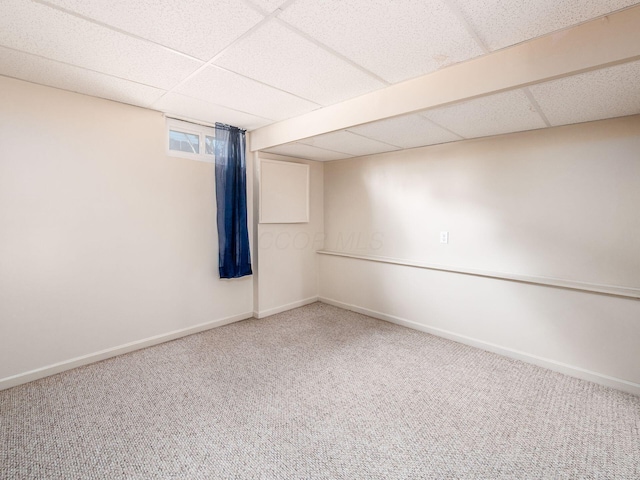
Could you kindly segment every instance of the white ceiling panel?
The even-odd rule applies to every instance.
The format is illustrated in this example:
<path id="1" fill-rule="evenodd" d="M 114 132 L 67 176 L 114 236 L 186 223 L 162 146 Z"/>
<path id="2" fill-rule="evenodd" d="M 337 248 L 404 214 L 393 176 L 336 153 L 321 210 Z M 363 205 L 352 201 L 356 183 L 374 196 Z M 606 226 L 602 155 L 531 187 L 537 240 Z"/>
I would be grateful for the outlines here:
<path id="1" fill-rule="evenodd" d="M 495 0 L 449 0 L 458 4 L 464 16 L 474 30 L 491 51 L 515 44 L 540 36 L 604 15 L 639 2 L 637 0 Z"/>
<path id="2" fill-rule="evenodd" d="M 28 1 L 18 0 L 3 0 L 0 18 L 0 45 L 130 80 L 168 90 L 201 65 L 202 63 L 171 52 L 160 46 L 122 34 L 42 5 Z"/>
<path id="3" fill-rule="evenodd" d="M 466 138 L 473 138 L 543 128 L 547 126 L 522 90 L 515 90 L 472 100 L 449 106 L 427 111 L 424 115 L 440 125 Z"/>
<path id="4" fill-rule="evenodd" d="M 382 88 L 385 84 L 343 60 L 329 53 L 315 44 L 294 32 L 277 20 L 271 20 L 223 53 L 215 63 L 228 69 L 323 105 L 329 105 Z"/>
<path id="5" fill-rule="evenodd" d="M 264 18 L 264 17 L 243 2 L 235 0 L 216 0 L 215 4 L 208 0 L 164 0 L 159 2 L 149 1 L 115 0 L 47 0 L 52 3 L 85 16 L 191 55 L 207 61 Z"/>
<path id="6" fill-rule="evenodd" d="M 400 149 L 399 147 L 387 144 L 346 131 L 338 131 L 301 140 L 300 143 L 330 150 L 344 153 L 355 156 L 361 156 L 392 151 Z"/>
<path id="7" fill-rule="evenodd" d="M 529 87 L 534 97 L 552 125 L 560 125 L 583 122 L 636 114 L 640 114 L 640 61 L 637 61 L 540 84 Z"/>
<path id="8" fill-rule="evenodd" d="M 374 139 L 404 148 L 411 148 L 460 140 L 462 138 L 436 125 L 421 115 L 417 114 L 413 114 L 384 120 L 363 125 L 349 129 L 349 131 Z"/>
<path id="9" fill-rule="evenodd" d="M 176 92 L 257 116 L 279 120 L 293 117 L 313 110 L 319 107 L 318 105 L 239 75 L 213 66 L 205 69 L 176 89 Z"/>
<path id="10" fill-rule="evenodd" d="M 163 94 L 164 90 L 128 81 L 39 57 L 9 49 L 0 46 L 0 74 L 71 91 L 139 106 L 148 107 Z"/>
<path id="11" fill-rule="evenodd" d="M 289 143 L 291 144 L 286 144 L 264 150 L 266 152 L 299 158 L 321 161 L 329 161 L 352 157 L 350 155 L 331 151 L 300 143 Z"/>
<path id="12" fill-rule="evenodd" d="M 450 64 L 466 60 L 484 53 L 460 20 L 442 0 L 407 0 L 391 2 L 383 0 L 298 0 L 283 11 L 280 18 L 388 81 L 394 83 L 428 73 Z"/>
<path id="13" fill-rule="evenodd" d="M 155 103 L 152 108 L 163 112 L 167 114 L 211 124 L 218 122 L 236 126 L 243 129 L 252 130 L 274 122 L 271 120 L 258 117 L 200 100 L 170 92 L 168 93 Z"/>
<path id="14" fill-rule="evenodd" d="M 287 3 L 287 0 L 250 0 L 251 3 L 257 6 L 263 10 L 267 13 L 271 13 L 285 3 Z"/>

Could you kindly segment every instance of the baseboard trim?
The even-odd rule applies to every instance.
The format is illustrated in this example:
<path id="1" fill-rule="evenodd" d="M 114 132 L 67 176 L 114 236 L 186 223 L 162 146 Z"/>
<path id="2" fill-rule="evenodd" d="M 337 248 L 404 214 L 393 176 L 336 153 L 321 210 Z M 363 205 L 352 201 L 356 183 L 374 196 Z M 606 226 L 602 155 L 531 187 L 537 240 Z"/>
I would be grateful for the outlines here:
<path id="1" fill-rule="evenodd" d="M 265 310 L 261 310 L 257 312 L 254 312 L 254 316 L 260 319 L 279 313 L 314 303 L 319 300 L 319 296 L 314 296 L 308 298 L 287 304 L 277 307 Z"/>
<path id="2" fill-rule="evenodd" d="M 549 359 L 463 335 L 439 328 L 421 324 L 413 321 L 324 297 L 320 296 L 318 300 L 323 303 L 359 313 L 378 319 L 428 333 L 485 350 L 546 368 L 561 373 L 636 395 L 640 395 L 640 384 L 621 379 Z"/>
<path id="3" fill-rule="evenodd" d="M 156 345 L 179 338 L 250 318 L 254 316 L 253 311 L 208 322 L 158 335 L 74 358 L 12 376 L 0 379 L 0 390 L 6 389 L 56 374 L 68 370 L 100 361 L 137 350 Z"/>

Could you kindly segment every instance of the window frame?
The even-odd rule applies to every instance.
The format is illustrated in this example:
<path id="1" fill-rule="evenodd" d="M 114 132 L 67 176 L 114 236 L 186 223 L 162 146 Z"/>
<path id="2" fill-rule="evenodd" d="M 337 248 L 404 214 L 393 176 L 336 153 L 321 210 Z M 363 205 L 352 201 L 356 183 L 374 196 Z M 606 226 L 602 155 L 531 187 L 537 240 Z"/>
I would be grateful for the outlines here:
<path id="1" fill-rule="evenodd" d="M 215 128 L 169 117 L 166 117 L 165 144 L 165 151 L 168 156 L 189 159 L 209 163 L 215 163 L 215 154 L 206 154 L 206 137 L 211 137 L 215 140 Z M 170 131 L 175 131 L 188 134 L 199 136 L 199 153 L 186 152 L 170 148 Z"/>

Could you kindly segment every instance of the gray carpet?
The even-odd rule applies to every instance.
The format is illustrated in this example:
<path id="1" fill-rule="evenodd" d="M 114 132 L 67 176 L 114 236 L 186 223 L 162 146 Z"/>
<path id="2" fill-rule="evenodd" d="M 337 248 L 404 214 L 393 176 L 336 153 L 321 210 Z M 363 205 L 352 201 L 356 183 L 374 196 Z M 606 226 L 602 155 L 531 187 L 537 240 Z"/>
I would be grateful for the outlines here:
<path id="1" fill-rule="evenodd" d="M 319 303 L 260 320 L 249 320 L 177 340 L 0 392 L 0 478 L 75 478 L 79 479 L 158 478 L 288 479 L 323 478 L 348 479 L 484 479 L 513 478 L 592 479 L 640 479 L 640 398 L 450 341 Z"/>

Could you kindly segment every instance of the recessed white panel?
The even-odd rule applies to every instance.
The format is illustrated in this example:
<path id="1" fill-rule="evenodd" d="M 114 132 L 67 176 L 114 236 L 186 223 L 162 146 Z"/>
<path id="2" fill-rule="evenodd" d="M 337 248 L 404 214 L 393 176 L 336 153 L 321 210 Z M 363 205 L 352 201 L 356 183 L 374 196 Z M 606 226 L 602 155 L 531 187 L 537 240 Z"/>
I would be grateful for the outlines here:
<path id="1" fill-rule="evenodd" d="M 440 125 L 466 138 L 471 138 L 544 128 L 546 125 L 522 90 L 515 90 L 472 100 L 449 106 L 427 111 L 424 115 Z"/>
<path id="2" fill-rule="evenodd" d="M 436 125 L 421 115 L 417 114 L 412 114 L 370 123 L 348 129 L 351 131 L 367 137 L 405 148 L 411 148 L 460 140 L 462 138 Z"/>
<path id="3" fill-rule="evenodd" d="M 534 97 L 552 125 L 562 125 L 636 114 L 640 114 L 640 61 L 629 63 L 536 85 L 529 87 Z"/>
<path id="4" fill-rule="evenodd" d="M 637 3 L 638 0 L 494 0 L 455 0 L 466 19 L 491 51 L 509 46 L 589 20 Z"/>
<path id="5" fill-rule="evenodd" d="M 0 17 L 0 45 L 34 54 L 163 89 L 170 89 L 203 63 L 172 52 L 160 46 L 122 34 L 40 4 L 29 1 L 15 0 L 5 0 L 2 4 L 2 13 Z"/>
<path id="6" fill-rule="evenodd" d="M 0 74 L 36 83 L 71 91 L 139 106 L 148 107 L 163 94 L 163 90 L 75 67 L 32 55 L 0 47 Z"/>
<path id="7" fill-rule="evenodd" d="M 304 223 L 309 222 L 309 165 L 306 164 L 260 159 L 260 196 L 259 209 L 260 223 Z"/>
<path id="8" fill-rule="evenodd" d="M 321 148 L 344 153 L 355 156 L 361 156 L 398 150 L 399 147 L 381 142 L 346 131 L 338 131 L 305 139 L 298 142 Z"/>
<path id="9" fill-rule="evenodd" d="M 284 24 L 276 20 L 271 20 L 225 51 L 215 64 L 323 105 L 329 105 L 382 88 L 386 85 L 341 59 L 287 28 Z"/>
<path id="10" fill-rule="evenodd" d="M 293 117 L 317 109 L 319 105 L 284 92 L 234 73 L 213 66 L 204 69 L 174 91 L 180 93 L 257 116 L 279 120 Z"/>
<path id="11" fill-rule="evenodd" d="M 462 61 L 483 54 L 482 50 L 468 32 L 461 21 L 442 0 L 405 0 L 392 2 L 379 0 L 298 0 L 285 9 L 279 17 L 388 81 L 394 83 L 428 73 L 450 64 Z"/>
<path id="12" fill-rule="evenodd" d="M 244 3 L 236 0 L 217 0 L 213 2 L 206 0 L 164 0 L 160 2 L 123 0 L 48 0 L 52 3 L 80 14 L 207 61 L 264 18 L 264 17 Z"/>
<path id="13" fill-rule="evenodd" d="M 160 100 L 153 104 L 152 108 L 173 115 L 183 118 L 199 121 L 210 124 L 217 122 L 224 123 L 248 130 L 252 130 L 274 122 L 272 120 L 266 119 L 229 109 L 225 107 L 171 92 L 162 97 Z"/>
<path id="14" fill-rule="evenodd" d="M 329 161 L 352 157 L 350 155 L 323 149 L 316 147 L 299 143 L 291 143 L 289 144 L 282 145 L 264 150 L 266 152 L 273 153 L 296 158 L 300 158 L 319 161 Z"/>

